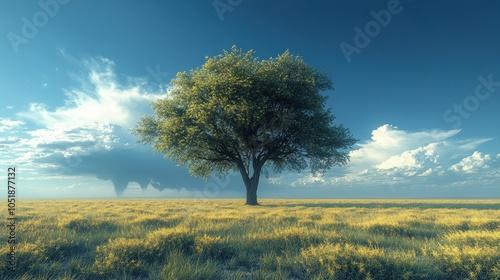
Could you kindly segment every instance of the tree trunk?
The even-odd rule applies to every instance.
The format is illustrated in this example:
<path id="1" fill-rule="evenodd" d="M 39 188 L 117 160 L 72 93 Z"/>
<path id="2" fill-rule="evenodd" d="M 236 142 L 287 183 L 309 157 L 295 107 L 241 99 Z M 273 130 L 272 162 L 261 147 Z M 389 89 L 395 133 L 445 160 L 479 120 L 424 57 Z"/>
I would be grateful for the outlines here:
<path id="1" fill-rule="evenodd" d="M 257 162 L 254 159 L 253 166 L 253 176 L 249 177 L 248 171 L 244 168 L 243 164 L 240 164 L 240 172 L 246 188 L 246 205 L 250 205 L 252 206 L 259 205 L 257 199 L 257 191 L 259 182 L 260 174 L 263 163 Z"/>
<path id="2" fill-rule="evenodd" d="M 257 182 L 253 180 L 249 180 L 251 184 L 247 185 L 246 186 L 246 205 L 250 205 L 254 206 L 255 205 L 259 205 L 257 199 L 257 194 L 258 180 Z"/>

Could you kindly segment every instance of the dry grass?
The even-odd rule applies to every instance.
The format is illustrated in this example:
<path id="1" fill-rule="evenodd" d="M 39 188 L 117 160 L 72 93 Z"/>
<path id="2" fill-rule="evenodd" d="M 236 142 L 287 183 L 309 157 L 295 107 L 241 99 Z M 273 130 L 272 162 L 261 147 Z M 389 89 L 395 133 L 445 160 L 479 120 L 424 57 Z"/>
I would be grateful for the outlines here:
<path id="1" fill-rule="evenodd" d="M 22 201 L 18 207 L 17 272 L 11 273 L 4 267 L 0 275 L 1 279 L 500 279 L 500 201 L 494 200 L 261 200 L 262 206 L 255 207 L 243 206 L 241 200 L 148 199 L 144 200 L 40 200 Z M 5 245 L 0 248 L 0 253 L 5 256 L 9 249 Z"/>

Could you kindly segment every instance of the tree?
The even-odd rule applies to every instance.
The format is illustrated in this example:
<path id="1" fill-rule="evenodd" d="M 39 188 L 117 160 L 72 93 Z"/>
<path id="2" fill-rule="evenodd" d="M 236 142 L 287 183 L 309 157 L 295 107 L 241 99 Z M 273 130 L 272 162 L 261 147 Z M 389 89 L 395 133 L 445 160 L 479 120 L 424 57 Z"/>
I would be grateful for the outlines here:
<path id="1" fill-rule="evenodd" d="M 143 116 L 132 132 L 141 136 L 138 142 L 151 144 L 154 150 L 164 154 L 178 163 L 187 165 L 191 174 L 208 179 L 213 171 L 220 177 L 232 170 L 240 173 L 246 188 L 246 205 L 258 205 L 257 191 L 261 173 L 267 174 L 269 168 L 278 173 L 284 170 L 300 171 L 310 167 L 312 173 L 321 173 L 336 165 L 345 165 L 349 159 L 346 150 L 356 142 L 352 137 L 348 129 L 340 125 L 332 125 L 334 118 L 330 109 L 325 109 L 326 97 L 319 93 L 333 88 L 331 80 L 323 73 L 305 64 L 301 57 L 292 55 L 287 51 L 277 57 L 259 61 L 251 50 L 245 53 L 233 46 L 231 51 L 211 58 L 206 57 L 206 62 L 199 68 L 186 72 L 179 72 L 172 81 L 173 88 L 165 99 L 158 100 L 152 104 L 154 116 Z"/>

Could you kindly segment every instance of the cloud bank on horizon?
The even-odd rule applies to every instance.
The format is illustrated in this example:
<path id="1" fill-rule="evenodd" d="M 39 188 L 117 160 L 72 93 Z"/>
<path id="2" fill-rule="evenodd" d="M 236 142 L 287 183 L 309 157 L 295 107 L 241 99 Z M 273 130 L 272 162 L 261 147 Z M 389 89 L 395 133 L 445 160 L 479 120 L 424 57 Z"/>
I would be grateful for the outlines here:
<path id="1" fill-rule="evenodd" d="M 129 131 L 143 114 L 152 114 L 149 103 L 167 96 L 167 91 L 152 92 L 143 78 L 126 77 L 126 83 L 120 82 L 117 76 L 114 62 L 106 58 L 93 58 L 81 62 L 86 73 L 78 88 L 65 89 L 65 105 L 52 108 L 43 103 L 30 103 L 26 110 L 16 112 L 16 118 L 0 118 L 0 150 L 3 156 L 0 160 L 2 165 L 17 164 L 22 172 L 24 184 L 33 193 L 49 196 L 58 194 L 67 197 L 78 196 L 76 189 L 81 193 L 90 190 L 112 196 L 110 181 L 118 195 L 138 195 L 130 191 L 126 188 L 136 182 L 145 196 L 192 196 L 201 191 L 207 192 L 207 187 L 213 196 L 233 196 L 239 192 L 244 193 L 243 184 L 237 174 L 231 174 L 229 183 L 221 187 L 190 176 L 185 167 L 178 167 L 170 160 L 153 153 L 152 149 L 136 142 L 136 138 Z M 362 196 L 365 190 L 380 190 L 379 196 L 387 196 L 391 194 L 428 196 L 419 190 L 440 189 L 440 196 L 454 196 L 458 193 L 485 196 L 498 188 L 500 180 L 500 154 L 488 153 L 481 150 L 481 144 L 489 142 L 492 138 L 462 138 L 460 129 L 445 130 L 429 129 L 418 131 L 408 131 L 390 124 L 373 128 L 370 139 L 361 140 L 350 154 L 351 160 L 347 166 L 335 168 L 320 176 L 314 176 L 307 173 L 294 173 L 270 174 L 269 178 L 262 178 L 260 189 L 263 195 L 289 197 L 302 195 L 308 191 L 310 196 L 334 197 L 338 194 L 355 197 L 357 192 Z M 415 192 L 397 192 L 404 189 Z"/>

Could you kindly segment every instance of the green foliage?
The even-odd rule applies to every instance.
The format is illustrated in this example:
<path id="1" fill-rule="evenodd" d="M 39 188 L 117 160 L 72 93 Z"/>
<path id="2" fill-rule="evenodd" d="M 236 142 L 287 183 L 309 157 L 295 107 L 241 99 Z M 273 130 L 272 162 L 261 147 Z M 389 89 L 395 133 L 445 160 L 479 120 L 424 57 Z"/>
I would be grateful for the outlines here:
<path id="1" fill-rule="evenodd" d="M 234 47 L 229 52 L 210 58 L 199 68 L 186 72 L 180 72 L 172 81 L 173 88 L 167 97 L 152 104 L 155 114 L 151 116 L 143 116 L 133 132 L 141 136 L 140 142 L 151 144 L 155 151 L 162 153 L 180 164 L 186 164 L 192 174 L 208 178 L 213 171 L 220 175 L 232 170 L 248 174 L 250 167 L 254 168 L 257 180 L 262 167 L 266 164 L 276 172 L 280 172 L 286 169 L 299 171 L 309 167 L 314 172 L 321 172 L 335 165 L 347 164 L 348 158 L 346 150 L 355 143 L 349 131 L 341 125 L 332 125 L 334 118 L 330 109 L 325 109 L 326 96 L 320 95 L 322 91 L 333 89 L 331 80 L 323 73 L 304 63 L 301 57 L 292 55 L 287 51 L 277 57 L 259 61 L 252 50 L 245 53 Z"/>

